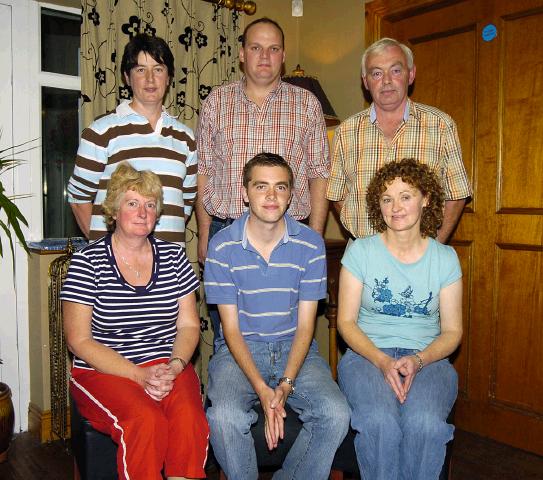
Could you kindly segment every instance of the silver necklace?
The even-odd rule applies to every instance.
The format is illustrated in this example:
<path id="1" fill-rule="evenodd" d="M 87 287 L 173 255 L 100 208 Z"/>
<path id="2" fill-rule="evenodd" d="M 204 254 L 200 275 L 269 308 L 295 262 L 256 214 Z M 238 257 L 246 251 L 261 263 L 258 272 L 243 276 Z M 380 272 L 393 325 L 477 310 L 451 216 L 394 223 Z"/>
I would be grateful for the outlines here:
<path id="1" fill-rule="evenodd" d="M 137 279 L 138 278 L 139 279 L 141 275 L 140 271 L 131 265 L 120 252 L 119 250 L 118 252 L 120 257 L 122 261 L 126 266 L 130 270 L 135 273 Z M 118 247 L 118 241 L 115 236 L 112 235 L 117 245 Z"/>
<path id="2" fill-rule="evenodd" d="M 138 279 L 140 278 L 140 271 L 128 263 L 122 254 L 120 254 L 120 257 L 123 263 L 127 266 L 129 270 L 133 271 Z"/>

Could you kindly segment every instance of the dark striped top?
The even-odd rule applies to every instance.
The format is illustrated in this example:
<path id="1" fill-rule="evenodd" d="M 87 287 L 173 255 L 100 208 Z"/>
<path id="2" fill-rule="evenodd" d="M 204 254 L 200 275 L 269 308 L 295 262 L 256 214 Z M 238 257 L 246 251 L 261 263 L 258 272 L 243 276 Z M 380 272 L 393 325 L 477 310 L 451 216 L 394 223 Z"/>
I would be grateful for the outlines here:
<path id="1" fill-rule="evenodd" d="M 108 234 L 73 255 L 67 276 L 61 292 L 61 300 L 93 306 L 92 314 L 91 329 L 94 340 L 108 346 L 136 364 L 169 357 L 176 334 L 176 323 L 179 311 L 178 299 L 197 290 L 199 282 L 181 246 L 149 236 L 153 253 L 153 267 L 150 282 L 145 286 L 133 286 L 124 279 L 116 263 L 111 246 L 111 235 Z M 90 369 L 88 364 L 76 357 L 73 366 Z"/>

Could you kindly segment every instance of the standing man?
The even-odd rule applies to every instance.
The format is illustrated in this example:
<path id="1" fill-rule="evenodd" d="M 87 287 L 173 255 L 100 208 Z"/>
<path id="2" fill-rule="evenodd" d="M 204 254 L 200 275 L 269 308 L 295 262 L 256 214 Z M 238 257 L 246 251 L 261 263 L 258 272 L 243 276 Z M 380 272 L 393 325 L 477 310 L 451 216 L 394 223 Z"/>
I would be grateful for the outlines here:
<path id="1" fill-rule="evenodd" d="M 174 76 L 174 56 L 164 39 L 140 33 L 131 39 L 125 48 L 121 63 L 121 71 L 126 84 L 132 88 L 133 96 L 131 102 L 123 102 L 112 112 L 96 119 L 82 134 L 73 174 L 68 183 L 68 200 L 81 231 L 92 241 L 107 234 L 102 208 L 110 177 L 121 161 L 126 160 L 137 170 L 150 170 L 158 175 L 163 186 L 164 206 L 162 215 L 155 227 L 155 235 L 160 239 L 185 245 L 185 223 L 192 210 L 196 195 L 196 181 L 197 165 L 196 144 L 192 131 L 164 110 L 163 101 L 170 83 Z"/>
<path id="2" fill-rule="evenodd" d="M 277 154 L 260 153 L 244 165 L 242 196 L 250 209 L 211 239 L 204 271 L 204 283 L 208 301 L 218 304 L 222 325 L 217 352 L 212 356 L 209 366 L 208 396 L 211 402 L 207 412 L 210 429 L 210 439 L 215 455 L 229 479 L 254 480 L 258 478 L 256 456 L 250 428 L 257 418 L 252 406 L 259 400 L 265 413 L 265 431 L 268 448 L 275 448 L 282 437 L 286 402 L 296 411 L 304 424 L 281 469 L 274 475 L 274 479 L 328 479 L 333 458 L 348 429 L 350 413 L 345 399 L 332 379 L 328 365 L 319 354 L 313 337 L 318 300 L 326 296 L 326 264 L 324 243 L 321 236 L 285 213 L 293 196 L 293 173 L 286 161 Z"/>
<path id="3" fill-rule="evenodd" d="M 444 218 L 437 237 L 440 242 L 446 243 L 457 225 L 467 198 L 471 195 L 471 188 L 464 168 L 456 125 L 448 115 L 436 108 L 413 102 L 408 97 L 408 89 L 415 79 L 416 68 L 414 64 L 412 51 L 405 45 L 393 39 L 384 38 L 369 46 L 362 58 L 362 78 L 365 86 L 372 96 L 373 102 L 369 108 L 349 118 L 338 127 L 335 136 L 332 159 L 332 167 L 326 195 L 334 204 L 344 226 L 354 238 L 364 237 L 374 233 L 369 222 L 366 204 L 366 194 L 367 186 L 378 169 L 386 163 L 404 158 L 413 158 L 428 165 L 438 174 L 446 194 Z"/>
<path id="4" fill-rule="evenodd" d="M 244 210 L 243 200 L 241 194 L 241 176 L 244 165 L 251 158 L 260 152 L 272 152 L 284 157 L 294 172 L 295 181 L 289 215 L 298 220 L 309 218 L 309 225 L 322 236 L 328 209 L 328 202 L 325 197 L 327 179 L 330 166 L 327 134 L 321 107 L 316 97 L 306 90 L 281 81 L 281 72 L 285 58 L 283 30 L 276 22 L 268 18 L 260 18 L 248 24 L 243 33 L 239 60 L 243 64 L 244 76 L 240 81 L 216 88 L 211 93 L 202 106 L 197 134 L 199 164 L 198 169 L 198 185 L 197 214 L 199 238 L 198 245 L 198 254 L 201 264 L 205 260 L 208 241 L 216 232 L 241 216 Z"/>

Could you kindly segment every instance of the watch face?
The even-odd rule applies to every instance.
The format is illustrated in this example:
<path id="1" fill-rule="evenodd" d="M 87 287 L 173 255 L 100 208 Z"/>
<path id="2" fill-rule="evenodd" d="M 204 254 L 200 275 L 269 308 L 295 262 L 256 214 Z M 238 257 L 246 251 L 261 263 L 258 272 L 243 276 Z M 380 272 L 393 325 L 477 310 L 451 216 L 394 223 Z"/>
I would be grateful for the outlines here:
<path id="1" fill-rule="evenodd" d="M 277 385 L 279 386 L 282 383 L 286 383 L 290 385 L 291 389 L 289 395 L 294 393 L 295 389 L 294 385 L 294 381 L 288 377 L 284 377 L 280 378 Z"/>

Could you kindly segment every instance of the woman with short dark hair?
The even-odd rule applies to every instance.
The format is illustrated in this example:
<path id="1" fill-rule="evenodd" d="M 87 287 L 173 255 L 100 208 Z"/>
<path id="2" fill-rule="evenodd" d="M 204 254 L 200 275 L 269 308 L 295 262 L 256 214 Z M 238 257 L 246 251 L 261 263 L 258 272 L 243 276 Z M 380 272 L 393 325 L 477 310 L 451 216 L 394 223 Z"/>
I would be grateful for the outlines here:
<path id="1" fill-rule="evenodd" d="M 108 181 L 119 162 L 125 160 L 138 170 L 150 170 L 158 174 L 164 188 L 164 211 L 155 229 L 156 237 L 184 245 L 185 239 L 185 224 L 191 212 L 196 196 L 197 157 L 195 140 L 192 130 L 167 113 L 163 107 L 163 101 L 174 74 L 174 58 L 167 43 L 163 39 L 139 33 L 133 37 L 125 47 L 121 65 L 123 79 L 132 91 L 132 99 L 121 103 L 114 111 L 98 118 L 83 131 L 73 174 L 68 183 L 68 198 L 80 229 L 92 241 L 106 234 L 107 228 L 102 215 L 101 206 L 104 199 Z"/>
<path id="2" fill-rule="evenodd" d="M 439 243 L 434 238 L 443 218 L 444 195 L 438 179 L 429 167 L 409 158 L 383 165 L 371 182 L 367 192 L 367 204 L 373 226 L 379 233 L 373 236 L 355 240 L 346 251 L 340 276 L 338 310 L 338 329 L 349 348 L 339 363 L 339 383 L 351 407 L 351 425 L 356 432 L 355 445 L 362 478 L 374 480 L 426 480 L 438 478 L 444 461 L 446 443 L 452 439 L 454 427 L 445 422 L 456 399 L 458 385 L 457 374 L 447 358 L 459 346 L 462 335 L 462 274 L 457 256 L 453 248 Z"/>

